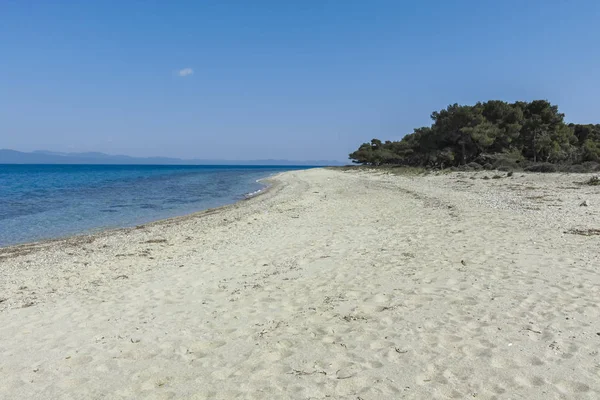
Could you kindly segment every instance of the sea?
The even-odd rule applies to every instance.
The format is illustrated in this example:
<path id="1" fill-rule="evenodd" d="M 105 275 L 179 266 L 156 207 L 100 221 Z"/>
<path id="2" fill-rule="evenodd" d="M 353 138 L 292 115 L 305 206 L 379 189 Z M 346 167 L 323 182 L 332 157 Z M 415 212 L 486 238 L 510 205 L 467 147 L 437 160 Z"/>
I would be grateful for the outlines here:
<path id="1" fill-rule="evenodd" d="M 101 230 L 134 226 L 153 221 L 187 214 L 236 202 L 260 191 L 266 187 L 259 180 L 284 171 L 311 168 L 307 167 L 247 166 L 185 166 L 147 165 L 0 165 L 0 247 L 36 241 L 97 232 Z"/>

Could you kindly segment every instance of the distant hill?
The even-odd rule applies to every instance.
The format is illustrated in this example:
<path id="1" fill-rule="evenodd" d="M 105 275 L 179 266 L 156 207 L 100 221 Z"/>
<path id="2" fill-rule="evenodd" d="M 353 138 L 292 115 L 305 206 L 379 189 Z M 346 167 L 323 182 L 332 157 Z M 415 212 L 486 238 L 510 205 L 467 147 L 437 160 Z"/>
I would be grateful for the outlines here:
<path id="1" fill-rule="evenodd" d="M 214 160 L 184 159 L 161 157 L 133 157 L 125 155 L 113 155 L 97 152 L 75 153 L 63 153 L 39 150 L 32 152 L 23 152 L 6 149 L 0 149 L 0 164 L 128 164 L 151 165 L 238 165 L 307 166 L 337 166 L 346 164 L 338 161 L 318 160 L 301 161 L 289 160 Z"/>

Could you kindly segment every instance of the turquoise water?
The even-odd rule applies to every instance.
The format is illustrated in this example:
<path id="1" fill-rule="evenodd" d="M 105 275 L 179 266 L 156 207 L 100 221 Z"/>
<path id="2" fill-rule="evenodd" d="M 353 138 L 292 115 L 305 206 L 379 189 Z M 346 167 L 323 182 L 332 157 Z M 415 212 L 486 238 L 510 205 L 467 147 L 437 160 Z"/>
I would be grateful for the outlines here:
<path id="1" fill-rule="evenodd" d="M 263 188 L 257 180 L 279 172 L 307 167 L 210 166 L 85 165 L 0 165 L 0 246 L 15 244 L 96 231 L 102 229 L 132 226 L 160 219 L 183 215 L 193 212 L 232 203 L 243 198 L 247 194 Z"/>

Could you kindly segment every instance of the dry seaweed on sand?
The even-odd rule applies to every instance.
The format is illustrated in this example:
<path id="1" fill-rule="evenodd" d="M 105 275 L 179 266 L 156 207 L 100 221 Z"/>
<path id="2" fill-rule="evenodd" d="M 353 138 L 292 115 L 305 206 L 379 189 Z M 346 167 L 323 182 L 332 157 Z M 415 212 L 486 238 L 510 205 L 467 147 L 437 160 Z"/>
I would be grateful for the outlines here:
<path id="1" fill-rule="evenodd" d="M 591 236 L 600 235 L 600 229 L 592 228 L 590 229 L 572 229 L 566 232 L 567 233 L 585 236 Z"/>

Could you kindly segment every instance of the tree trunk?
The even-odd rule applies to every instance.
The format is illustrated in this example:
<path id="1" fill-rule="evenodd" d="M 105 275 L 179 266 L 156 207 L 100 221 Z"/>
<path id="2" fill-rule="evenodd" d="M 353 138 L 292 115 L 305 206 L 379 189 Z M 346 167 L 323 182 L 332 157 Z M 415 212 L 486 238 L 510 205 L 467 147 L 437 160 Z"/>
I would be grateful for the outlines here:
<path id="1" fill-rule="evenodd" d="M 534 130 L 532 142 L 533 152 L 533 161 L 536 162 L 537 162 L 537 157 L 536 140 L 537 132 L 535 131 Z"/>

